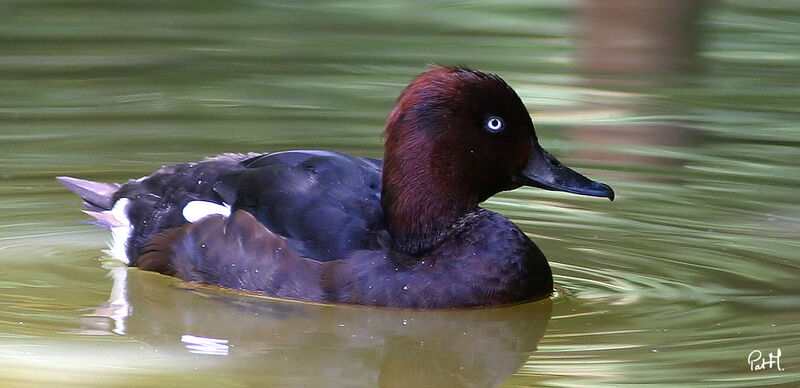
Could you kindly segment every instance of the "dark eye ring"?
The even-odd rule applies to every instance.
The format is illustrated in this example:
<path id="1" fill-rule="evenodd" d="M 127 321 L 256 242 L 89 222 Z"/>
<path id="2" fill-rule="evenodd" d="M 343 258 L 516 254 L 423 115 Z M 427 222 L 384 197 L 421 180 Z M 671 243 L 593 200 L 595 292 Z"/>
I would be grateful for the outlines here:
<path id="1" fill-rule="evenodd" d="M 491 116 L 487 118 L 485 123 L 485 127 L 488 131 L 493 132 L 498 132 L 503 130 L 505 126 L 504 121 L 500 118 L 495 116 Z"/>

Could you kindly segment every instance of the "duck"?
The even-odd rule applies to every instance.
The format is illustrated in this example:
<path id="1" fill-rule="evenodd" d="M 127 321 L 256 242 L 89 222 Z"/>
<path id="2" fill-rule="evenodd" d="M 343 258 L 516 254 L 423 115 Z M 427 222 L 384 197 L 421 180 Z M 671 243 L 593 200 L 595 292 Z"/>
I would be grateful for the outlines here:
<path id="1" fill-rule="evenodd" d="M 520 228 L 501 214 L 479 206 L 495 193 L 528 186 L 614 200 L 614 189 L 566 167 L 540 145 L 531 116 L 517 93 L 499 76 L 469 68 L 436 65 L 414 78 L 398 97 L 384 127 L 384 158 L 380 160 L 325 150 L 295 150 L 267 153 L 228 153 L 198 161 L 164 166 L 147 176 L 124 183 L 106 183 L 65 176 L 55 179 L 83 199 L 84 211 L 95 219 L 89 223 L 111 230 L 110 254 L 132 267 L 176 277 L 184 281 L 272 297 L 310 302 L 423 309 L 447 309 L 504 306 L 546 298 L 553 293 L 553 274 L 543 253 Z"/>

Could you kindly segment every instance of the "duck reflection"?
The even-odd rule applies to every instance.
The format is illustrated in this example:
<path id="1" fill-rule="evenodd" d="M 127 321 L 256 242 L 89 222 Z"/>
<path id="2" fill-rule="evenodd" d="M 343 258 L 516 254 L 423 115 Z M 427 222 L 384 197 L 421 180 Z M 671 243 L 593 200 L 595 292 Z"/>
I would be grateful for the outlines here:
<path id="1" fill-rule="evenodd" d="M 79 331 L 83 334 L 118 334 L 131 337 L 157 349 L 159 356 L 187 357 L 209 368 L 208 358 L 216 359 L 212 367 L 251 382 L 261 376 L 278 385 L 307 386 L 347 386 L 486 387 L 497 386 L 519 369 L 536 348 L 544 333 L 551 315 L 551 300 L 502 308 L 445 311 L 431 311 L 314 304 L 271 299 L 209 288 L 197 288 L 157 274 L 121 267 L 110 269 L 114 284 L 110 301 L 86 316 Z"/>

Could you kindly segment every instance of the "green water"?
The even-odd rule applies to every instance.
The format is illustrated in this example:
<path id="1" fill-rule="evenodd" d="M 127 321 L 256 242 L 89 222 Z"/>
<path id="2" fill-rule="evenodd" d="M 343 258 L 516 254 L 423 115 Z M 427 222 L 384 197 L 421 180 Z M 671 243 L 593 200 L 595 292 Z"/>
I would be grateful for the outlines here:
<path id="1" fill-rule="evenodd" d="M 593 24 L 592 2 L 530 1 L 425 2 L 97 1 L 28 1 L 0 1 L 0 386 L 174 386 L 296 386 L 300 387 L 423 386 L 613 386 L 626 383 L 728 387 L 800 384 L 800 6 L 795 1 L 718 1 L 703 3 L 666 30 L 660 26 L 672 13 L 641 9 L 621 19 Z M 102 252 L 108 237 L 104 231 L 80 223 L 79 200 L 54 182 L 56 174 L 119 182 L 146 174 L 165 163 L 194 160 L 216 153 L 321 148 L 374 157 L 381 156 L 380 130 L 397 94 L 411 78 L 433 63 L 468 65 L 500 74 L 516 89 L 532 113 L 541 142 L 563 162 L 616 188 L 615 202 L 525 188 L 495 196 L 484 205 L 508 216 L 533 238 L 550 260 L 558 290 L 552 300 L 502 309 L 436 312 L 311 305 L 246 297 L 220 291 L 191 290 L 170 278 L 116 266 Z M 751 370 L 747 355 L 758 349 L 765 357 L 781 349 L 781 369 Z M 630 26 L 618 48 L 592 51 L 617 26 Z M 664 46 L 647 51 L 641 31 L 660 32 Z M 667 9 L 693 3 L 673 1 Z"/>

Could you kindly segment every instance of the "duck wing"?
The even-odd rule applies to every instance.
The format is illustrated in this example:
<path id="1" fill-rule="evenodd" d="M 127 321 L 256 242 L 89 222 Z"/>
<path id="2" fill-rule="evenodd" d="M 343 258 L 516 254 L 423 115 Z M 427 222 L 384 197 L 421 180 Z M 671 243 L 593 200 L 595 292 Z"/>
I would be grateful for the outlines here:
<path id="1" fill-rule="evenodd" d="M 271 232 L 250 214 L 244 211 L 236 211 L 230 216 L 212 215 L 190 224 L 167 231 L 157 236 L 147 244 L 139 258 L 138 265 L 141 269 L 153 271 L 177 277 L 186 281 L 202 283 L 233 289 L 260 292 L 273 297 L 319 301 L 325 300 L 321 279 L 325 263 L 302 257 L 286 245 L 286 239 Z"/>
<path id="2" fill-rule="evenodd" d="M 288 151 L 257 156 L 240 162 L 245 168 L 224 174 L 214 186 L 215 191 L 225 203 L 232 205 L 232 212 L 242 210 L 250 214 L 272 232 L 287 239 L 288 246 L 302 256 L 321 261 L 327 261 L 344 258 L 352 251 L 380 248 L 382 237 L 387 234 L 380 204 L 380 176 L 382 164 L 379 160 L 361 158 L 329 151 Z"/>

